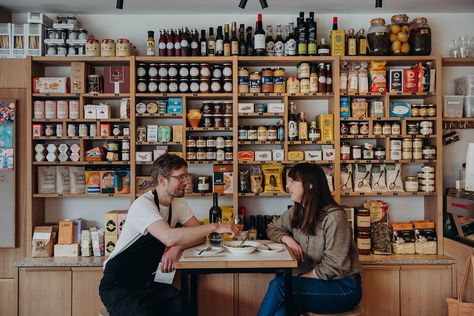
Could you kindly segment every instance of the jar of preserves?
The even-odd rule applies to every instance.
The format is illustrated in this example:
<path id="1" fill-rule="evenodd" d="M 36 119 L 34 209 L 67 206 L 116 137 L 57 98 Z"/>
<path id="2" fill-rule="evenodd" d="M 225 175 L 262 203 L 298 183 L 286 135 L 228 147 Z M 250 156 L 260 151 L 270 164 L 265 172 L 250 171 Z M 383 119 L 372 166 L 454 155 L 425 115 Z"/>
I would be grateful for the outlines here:
<path id="1" fill-rule="evenodd" d="M 300 89 L 300 85 L 299 81 L 296 76 L 289 76 L 287 80 L 287 93 L 291 94 L 295 94 L 299 93 Z"/>
<path id="2" fill-rule="evenodd" d="M 233 159 L 233 151 L 232 147 L 227 147 L 224 149 L 225 155 L 225 160 L 228 161 L 232 161 Z"/>
<path id="3" fill-rule="evenodd" d="M 224 63 L 222 66 L 222 72 L 224 79 L 232 79 L 232 64 L 228 63 Z"/>
<path id="4" fill-rule="evenodd" d="M 387 136 L 391 135 L 392 131 L 391 124 L 389 122 L 385 122 L 383 125 L 382 130 L 382 134 Z"/>
<path id="5" fill-rule="evenodd" d="M 199 148 L 197 149 L 196 158 L 198 160 L 206 160 L 206 148 Z"/>
<path id="6" fill-rule="evenodd" d="M 430 117 L 435 117 L 436 115 L 436 106 L 432 104 L 429 104 L 427 108 L 427 116 Z"/>
<path id="7" fill-rule="evenodd" d="M 419 116 L 425 117 L 425 115 L 426 117 L 428 112 L 427 109 L 428 109 L 426 105 L 420 105 L 419 108 Z"/>
<path id="8" fill-rule="evenodd" d="M 370 211 L 365 209 L 358 209 L 357 212 L 357 222 L 356 226 L 357 228 L 357 232 L 365 232 L 369 233 L 371 228 L 370 213 Z"/>
<path id="9" fill-rule="evenodd" d="M 404 148 L 402 152 L 402 159 L 405 160 L 409 160 L 413 159 L 413 152 L 412 148 Z"/>
<path id="10" fill-rule="evenodd" d="M 159 64 L 158 67 L 158 74 L 160 78 L 167 78 L 168 76 L 168 65 L 166 64 Z"/>
<path id="11" fill-rule="evenodd" d="M 408 16 L 405 14 L 393 15 L 391 19 L 390 31 L 391 51 L 392 55 L 408 55 L 410 51 L 409 38 L 410 33 L 410 29 L 408 23 Z"/>
<path id="12" fill-rule="evenodd" d="M 190 77 L 189 76 L 189 71 L 188 64 L 179 64 L 179 76 L 181 79 Z"/>
<path id="13" fill-rule="evenodd" d="M 60 56 L 66 56 L 68 51 L 67 48 L 68 47 L 64 44 L 58 44 L 56 48 L 57 50 L 57 55 Z"/>
<path id="14" fill-rule="evenodd" d="M 273 78 L 274 84 L 274 92 L 277 93 L 284 93 L 285 91 L 285 80 L 286 72 L 284 68 L 279 68 L 274 70 L 274 80 Z"/>
<path id="15" fill-rule="evenodd" d="M 300 80 L 300 93 L 305 94 L 311 93 L 310 92 L 310 79 L 307 79 L 305 78 Z"/>
<path id="16" fill-rule="evenodd" d="M 384 147 L 376 147 L 374 150 L 374 158 L 380 160 L 384 160 L 386 158 L 386 154 L 385 149 Z"/>
<path id="17" fill-rule="evenodd" d="M 422 159 L 422 149 L 420 148 L 413 148 L 413 159 L 417 160 Z"/>
<path id="18" fill-rule="evenodd" d="M 159 80 L 158 89 L 160 93 L 166 93 L 168 90 L 168 81 L 165 79 L 161 79 Z"/>
<path id="19" fill-rule="evenodd" d="M 219 161 L 224 161 L 225 159 L 225 154 L 224 149 L 217 149 L 216 152 L 216 160 Z"/>
<path id="20" fill-rule="evenodd" d="M 350 160 L 351 158 L 351 152 L 350 145 L 348 142 L 344 142 L 342 143 L 341 144 L 341 149 L 340 147 L 341 156 L 341 160 Z"/>
<path id="21" fill-rule="evenodd" d="M 127 57 L 131 55 L 130 43 L 128 39 L 120 38 L 122 39 L 117 40 L 116 47 L 116 56 L 119 57 Z"/>
<path id="22" fill-rule="evenodd" d="M 190 92 L 195 93 L 199 92 L 200 87 L 199 80 L 200 79 L 191 79 L 190 81 L 189 88 Z"/>
<path id="23" fill-rule="evenodd" d="M 414 19 L 411 24 L 410 37 L 411 55 L 430 55 L 431 51 L 431 31 L 429 26 L 425 17 L 420 17 Z"/>
<path id="24" fill-rule="evenodd" d="M 362 135 L 368 135 L 369 133 L 369 127 L 368 122 L 364 122 L 366 121 L 362 122 L 359 122 L 359 134 Z"/>
<path id="25" fill-rule="evenodd" d="M 46 52 L 47 56 L 56 56 L 57 54 L 57 44 L 47 44 L 46 47 L 47 45 Z"/>
<path id="26" fill-rule="evenodd" d="M 212 77 L 215 78 L 221 79 L 222 77 L 222 66 L 218 64 L 216 64 L 212 66 Z"/>
<path id="27" fill-rule="evenodd" d="M 198 193 L 206 193 L 210 192 L 210 177 L 208 176 L 199 176 L 198 179 L 197 183 L 197 187 Z"/>
<path id="28" fill-rule="evenodd" d="M 230 114 L 224 114 L 223 117 L 223 124 L 225 128 L 229 128 L 232 127 L 232 115 Z"/>
<path id="29" fill-rule="evenodd" d="M 209 80 L 207 79 L 200 79 L 200 90 L 199 88 L 200 93 L 209 93 L 210 83 L 209 85 Z"/>
<path id="30" fill-rule="evenodd" d="M 397 122 L 393 122 L 391 126 L 391 135 L 400 135 L 401 133 L 401 127 L 399 123 Z"/>
<path id="31" fill-rule="evenodd" d="M 255 126 L 249 126 L 248 131 L 248 135 L 247 139 L 250 140 L 257 140 L 258 138 L 258 134 L 257 127 Z"/>
<path id="32" fill-rule="evenodd" d="M 146 92 L 147 90 L 147 81 L 144 79 L 138 79 L 137 82 L 137 92 L 142 93 Z"/>
<path id="33" fill-rule="evenodd" d="M 179 88 L 177 79 L 170 79 L 168 82 L 168 90 L 172 93 L 173 93 L 177 92 Z"/>
<path id="34" fill-rule="evenodd" d="M 116 49 L 115 42 L 111 39 L 103 39 L 100 45 L 100 55 L 103 57 L 114 57 L 115 55 Z"/>
<path id="35" fill-rule="evenodd" d="M 215 147 L 218 149 L 223 149 L 225 145 L 224 137 L 220 136 L 218 136 L 215 140 Z"/>
<path id="36" fill-rule="evenodd" d="M 407 134 L 411 135 L 415 135 L 419 134 L 419 127 L 418 123 L 408 123 L 407 126 Z"/>
<path id="37" fill-rule="evenodd" d="M 189 82 L 185 80 L 183 80 L 179 82 L 179 91 L 182 93 L 187 93 L 189 90 Z"/>
<path id="38" fill-rule="evenodd" d="M 158 89 L 158 80 L 156 79 L 150 79 L 148 83 L 148 92 L 153 93 L 157 91 Z"/>
<path id="39" fill-rule="evenodd" d="M 238 139 L 241 140 L 247 140 L 248 138 L 248 130 L 246 126 L 239 126 L 238 131 Z"/>
<path id="40" fill-rule="evenodd" d="M 241 68 L 240 68 L 238 73 L 239 79 L 239 93 L 248 93 L 249 91 L 249 72 L 247 68 L 243 67 Z"/>
<path id="41" fill-rule="evenodd" d="M 348 135 L 349 133 L 349 127 L 348 123 L 344 122 L 339 123 L 341 124 L 341 128 L 340 133 L 342 135 Z"/>
<path id="42" fill-rule="evenodd" d="M 390 54 L 390 36 L 388 28 L 385 25 L 385 20 L 382 18 L 375 18 L 370 21 L 371 25 L 369 29 L 367 34 L 368 46 L 369 55 L 376 56 L 386 56 Z"/>
<path id="43" fill-rule="evenodd" d="M 418 180 L 416 176 L 406 176 L 405 179 L 405 191 L 410 192 L 418 192 Z"/>
<path id="44" fill-rule="evenodd" d="M 432 146 L 424 146 L 422 149 L 422 159 L 432 160 L 436 159 L 436 147 Z"/>
<path id="45" fill-rule="evenodd" d="M 233 89 L 232 80 L 233 79 L 224 79 L 222 87 L 225 93 L 231 93 Z"/>
<path id="46" fill-rule="evenodd" d="M 370 255 L 371 251 L 371 238 L 370 233 L 358 232 L 357 237 L 357 244 L 359 255 Z"/>
<path id="47" fill-rule="evenodd" d="M 173 63 L 168 65 L 168 77 L 172 79 L 176 79 L 178 76 L 178 65 Z"/>
<path id="48" fill-rule="evenodd" d="M 267 140 L 267 130 L 266 126 L 261 125 L 258 127 L 257 134 L 257 140 L 262 142 Z"/>
<path id="49" fill-rule="evenodd" d="M 206 153 L 206 160 L 210 161 L 215 160 L 216 160 L 217 156 L 217 151 L 215 147 L 208 147 Z"/>
<path id="50" fill-rule="evenodd" d="M 188 136 L 186 140 L 186 147 L 189 148 L 195 148 L 196 146 L 196 139 L 190 136 Z"/>
<path id="51" fill-rule="evenodd" d="M 83 29 L 78 29 L 78 33 L 77 38 L 80 40 L 87 40 L 89 37 L 89 33 L 88 35 L 87 30 Z"/>
<path id="52" fill-rule="evenodd" d="M 378 122 L 375 122 L 373 126 L 373 134 L 376 135 L 382 135 L 382 124 Z"/>
<path id="53" fill-rule="evenodd" d="M 412 142 L 412 148 L 415 149 L 422 149 L 423 145 L 423 142 L 421 138 L 414 138 Z"/>
<path id="54" fill-rule="evenodd" d="M 228 136 L 224 137 L 224 147 L 227 148 L 231 148 L 233 147 L 233 143 L 232 136 Z"/>
<path id="55" fill-rule="evenodd" d="M 98 40 L 93 38 L 89 38 L 86 43 L 86 56 L 93 57 L 99 57 L 101 54 L 101 46 Z"/>
<path id="56" fill-rule="evenodd" d="M 223 115 L 221 114 L 214 114 L 213 117 L 214 124 L 213 125 L 214 128 L 222 128 L 223 126 Z"/>
<path id="57" fill-rule="evenodd" d="M 402 142 L 402 146 L 403 150 L 412 149 L 413 147 L 413 143 L 411 139 L 409 138 L 404 138 Z"/>
<path id="58" fill-rule="evenodd" d="M 262 92 L 265 93 L 273 93 L 274 91 L 274 73 L 272 69 L 268 68 L 264 69 L 263 69 L 261 73 L 262 77 Z"/>
<path id="59" fill-rule="evenodd" d="M 416 117 L 420 115 L 420 107 L 419 105 L 413 104 L 411 107 L 411 115 L 412 117 Z"/>
<path id="60" fill-rule="evenodd" d="M 267 138 L 269 141 L 273 141 L 277 140 L 277 127 L 274 125 L 270 126 L 269 126 L 267 130 Z"/>
<path id="61" fill-rule="evenodd" d="M 186 160 L 192 160 L 192 161 L 196 160 L 196 149 L 194 148 L 187 148 L 186 155 Z"/>
<path id="62" fill-rule="evenodd" d="M 203 127 L 209 128 L 212 127 L 213 123 L 213 115 L 211 114 L 203 114 Z"/>
<path id="63" fill-rule="evenodd" d="M 199 148 L 205 148 L 206 146 L 206 141 L 204 137 L 202 136 L 198 136 L 196 140 L 196 147 Z"/>
<path id="64" fill-rule="evenodd" d="M 249 92 L 252 93 L 260 93 L 261 91 L 261 76 L 259 72 L 252 72 L 249 77 Z"/>
<path id="65" fill-rule="evenodd" d="M 195 79 L 199 79 L 200 71 L 199 64 L 193 63 L 194 64 L 190 64 L 189 73 L 190 76 Z"/>
<path id="66" fill-rule="evenodd" d="M 349 134 L 352 135 L 358 135 L 359 133 L 359 127 L 358 122 L 350 122 L 348 123 L 349 127 Z"/>
<path id="67" fill-rule="evenodd" d="M 208 136 L 208 137 L 206 141 L 206 147 L 216 147 L 216 139 L 212 136 Z"/>
<path id="68" fill-rule="evenodd" d="M 353 147 L 352 145 L 352 159 L 354 160 L 358 160 L 362 158 L 362 146 L 358 145 L 354 145 Z"/>

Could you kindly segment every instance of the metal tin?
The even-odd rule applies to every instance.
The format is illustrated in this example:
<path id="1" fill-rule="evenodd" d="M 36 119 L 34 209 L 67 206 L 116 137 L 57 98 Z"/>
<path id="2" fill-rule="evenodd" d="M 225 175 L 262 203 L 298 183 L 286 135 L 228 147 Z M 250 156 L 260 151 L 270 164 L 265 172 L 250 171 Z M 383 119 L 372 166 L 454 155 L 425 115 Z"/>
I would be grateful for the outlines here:
<path id="1" fill-rule="evenodd" d="M 357 160 L 361 159 L 362 157 L 362 146 L 358 145 L 354 145 L 353 147 L 352 145 L 352 154 L 351 152 L 352 159 Z"/>
<path id="2" fill-rule="evenodd" d="M 386 158 L 386 154 L 385 149 L 384 147 L 376 147 L 374 150 L 374 158 L 380 160 L 384 160 Z"/>

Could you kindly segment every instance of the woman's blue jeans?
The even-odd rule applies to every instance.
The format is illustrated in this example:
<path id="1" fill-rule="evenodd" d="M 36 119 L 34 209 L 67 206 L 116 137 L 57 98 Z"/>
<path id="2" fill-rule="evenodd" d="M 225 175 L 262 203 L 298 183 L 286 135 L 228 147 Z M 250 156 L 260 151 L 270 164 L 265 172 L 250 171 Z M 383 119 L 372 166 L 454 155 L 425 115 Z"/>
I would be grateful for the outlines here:
<path id="1" fill-rule="evenodd" d="M 292 315 L 298 315 L 303 312 L 328 313 L 336 313 L 349 311 L 359 304 L 362 295 L 360 274 L 356 274 L 351 276 L 335 280 L 323 280 L 311 278 L 299 277 L 293 277 L 292 282 L 293 304 Z M 258 316 L 285 316 L 284 295 L 284 277 L 277 276 L 269 283 L 269 287 L 261 305 Z"/>

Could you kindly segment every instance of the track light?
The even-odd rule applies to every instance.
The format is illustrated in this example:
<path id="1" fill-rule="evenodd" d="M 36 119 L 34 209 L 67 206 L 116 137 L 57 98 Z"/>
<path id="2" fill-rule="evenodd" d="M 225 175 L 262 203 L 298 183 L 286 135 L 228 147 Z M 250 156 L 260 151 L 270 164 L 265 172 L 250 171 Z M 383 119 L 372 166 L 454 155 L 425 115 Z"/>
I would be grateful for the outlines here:
<path id="1" fill-rule="evenodd" d="M 382 0 L 375 0 L 375 8 L 382 8 Z"/>
<path id="2" fill-rule="evenodd" d="M 265 0 L 259 0 L 260 4 L 262 9 L 264 9 L 268 7 L 267 1 Z"/>
<path id="3" fill-rule="evenodd" d="M 116 5 L 116 9 L 123 9 L 123 4 L 124 0 L 117 0 Z"/>
<path id="4" fill-rule="evenodd" d="M 248 0 L 240 0 L 240 2 L 238 6 L 242 9 L 245 9 L 245 7 L 247 3 Z"/>

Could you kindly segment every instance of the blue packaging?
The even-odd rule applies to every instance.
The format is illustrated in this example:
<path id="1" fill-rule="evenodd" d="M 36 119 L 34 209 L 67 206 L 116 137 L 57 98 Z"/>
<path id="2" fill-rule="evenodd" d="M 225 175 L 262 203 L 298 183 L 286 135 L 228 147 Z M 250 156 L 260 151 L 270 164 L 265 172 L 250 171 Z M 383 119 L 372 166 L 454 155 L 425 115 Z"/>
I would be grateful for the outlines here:
<path id="1" fill-rule="evenodd" d="M 406 102 L 391 102 L 390 105 L 390 117 L 410 117 L 411 115 L 411 107 L 410 103 Z"/>
<path id="2" fill-rule="evenodd" d="M 167 113 L 178 114 L 182 114 L 182 98 L 169 98 L 168 101 L 167 109 Z"/>
<path id="3" fill-rule="evenodd" d="M 347 118 L 351 117 L 350 106 L 350 98 L 348 97 L 341 97 L 340 100 L 340 117 L 343 118 Z"/>

